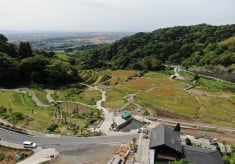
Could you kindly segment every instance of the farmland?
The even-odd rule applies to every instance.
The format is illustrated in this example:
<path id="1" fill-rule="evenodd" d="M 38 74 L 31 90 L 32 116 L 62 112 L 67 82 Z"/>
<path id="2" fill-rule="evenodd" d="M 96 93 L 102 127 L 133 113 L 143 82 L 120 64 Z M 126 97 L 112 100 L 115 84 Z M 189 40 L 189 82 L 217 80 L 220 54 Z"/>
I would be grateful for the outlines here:
<path id="1" fill-rule="evenodd" d="M 125 100 L 120 98 L 122 98 L 129 94 L 135 94 L 134 99 L 132 103 L 141 106 L 146 109 L 150 110 L 153 116 L 166 117 L 191 120 L 199 120 L 207 123 L 211 123 L 223 126 L 235 127 L 235 122 L 232 121 L 235 115 L 234 93 L 227 91 L 221 87 L 217 87 L 216 89 L 211 88 L 206 90 L 207 86 L 205 86 L 206 82 L 198 84 L 195 89 L 191 93 L 184 90 L 188 85 L 188 82 L 184 81 L 175 80 L 169 79 L 169 76 L 164 73 L 154 72 L 150 72 L 145 74 L 141 77 L 137 77 L 129 78 L 139 72 L 117 70 L 112 73 L 113 78 L 109 85 L 113 86 L 111 90 L 107 90 L 108 97 L 106 102 L 105 103 L 106 107 L 114 107 L 112 103 L 114 101 L 116 109 L 117 107 L 117 100 L 119 100 L 119 107 L 123 106 L 124 102 L 120 103 L 121 99 L 123 101 Z M 223 83 L 215 81 L 215 86 L 220 86 L 224 85 Z M 208 79 L 201 78 L 200 81 L 208 81 Z M 226 95 L 224 97 L 218 95 Z M 232 84 L 231 87 L 235 87 Z M 204 90 L 200 90 L 201 87 Z"/>
<path id="2" fill-rule="evenodd" d="M 106 101 L 101 105 L 111 110 L 127 110 L 135 114 L 157 117 L 196 121 L 229 127 L 235 127 L 235 123 L 233 119 L 235 116 L 235 94 L 227 88 L 234 88 L 234 84 L 225 84 L 216 80 L 214 84 L 210 79 L 205 79 L 201 77 L 197 83 L 192 82 L 193 75 L 188 74 L 184 74 L 188 80 L 174 80 L 169 78 L 169 74 L 165 72 L 144 72 L 129 70 L 118 70 L 114 71 L 108 70 L 102 71 L 84 70 L 79 73 L 83 79 L 84 83 L 96 86 L 99 84 L 106 92 Z M 17 125 L 30 129 L 38 131 L 45 131 L 50 125 L 55 123 L 60 126 L 53 132 L 63 134 L 76 134 L 81 135 L 90 123 L 97 122 L 100 118 L 101 112 L 94 107 L 96 101 L 101 100 L 101 94 L 99 90 L 94 89 L 87 87 L 83 84 L 78 83 L 65 86 L 51 90 L 51 95 L 53 99 L 60 102 L 59 107 L 67 120 L 67 124 L 64 124 L 62 120 L 54 120 L 54 110 L 56 107 L 52 105 L 45 108 L 41 108 L 35 105 L 31 98 L 25 94 L 11 91 L 0 91 L 0 106 L 7 108 L 7 116 L 2 115 L 1 117 L 11 122 L 10 112 L 8 109 L 10 104 L 14 112 L 20 112 L 24 114 L 25 118 L 17 122 Z M 50 104 L 46 97 L 48 91 L 40 87 L 32 89 L 40 101 L 46 104 Z M 189 84 L 195 86 L 189 90 L 185 90 Z M 139 106 L 143 109 L 140 113 L 135 111 Z M 209 88 L 207 83 L 213 84 Z M 86 133 L 90 133 L 88 130 Z"/>
<path id="3" fill-rule="evenodd" d="M 87 125 L 87 121 L 94 121 L 99 119 L 100 112 L 93 108 L 72 102 L 62 101 L 64 102 L 59 103 L 60 108 L 64 116 L 66 116 L 66 120 L 67 124 L 63 123 L 60 119 L 58 120 L 54 118 L 54 112 L 55 106 L 50 106 L 46 108 L 42 108 L 35 105 L 30 96 L 26 95 L 27 94 L 20 93 L 13 91 L 0 91 L 0 100 L 1 98 L 0 104 L 1 108 L 0 117 L 5 120 L 18 126 L 28 129 L 32 130 L 45 132 L 50 125 L 54 124 L 58 124 L 60 126 L 54 132 L 62 134 L 73 133 L 79 134 Z M 42 99 L 46 100 L 45 98 L 46 96 L 45 91 L 41 90 L 33 89 L 35 93 L 40 100 Z M 63 94 L 69 92 L 62 92 L 58 90 L 56 96 L 58 100 L 62 100 L 58 93 Z M 19 120 L 15 120 L 13 123 L 13 116 L 18 114 L 20 116 Z M 88 92 L 83 92 L 84 97 L 89 96 Z M 6 109 L 6 111 L 3 110 Z M 73 128 L 70 127 L 73 126 Z"/>

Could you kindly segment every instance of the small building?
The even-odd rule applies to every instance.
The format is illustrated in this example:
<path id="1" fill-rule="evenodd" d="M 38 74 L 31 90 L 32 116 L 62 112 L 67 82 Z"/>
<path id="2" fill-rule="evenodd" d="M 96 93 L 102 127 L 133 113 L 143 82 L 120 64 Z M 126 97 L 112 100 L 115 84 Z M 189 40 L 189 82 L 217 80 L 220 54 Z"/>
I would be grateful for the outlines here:
<path id="1" fill-rule="evenodd" d="M 126 111 L 122 113 L 122 117 L 123 119 L 127 119 L 127 118 L 131 117 L 131 116 L 130 112 L 126 112 Z"/>
<path id="2" fill-rule="evenodd" d="M 212 150 L 201 148 L 191 146 L 183 145 L 182 146 L 180 138 L 180 134 L 179 132 L 175 132 L 174 130 L 164 126 L 163 126 L 156 128 L 152 129 L 149 147 L 150 149 L 149 154 L 149 158 L 150 164 L 153 164 L 157 162 L 162 163 L 167 163 L 170 161 L 180 160 L 180 159 L 184 158 L 193 164 L 222 164 L 224 163 L 220 154 L 217 150 Z"/>
<path id="3" fill-rule="evenodd" d="M 222 164 L 224 163 L 219 152 L 220 151 L 205 149 L 206 148 L 201 148 L 190 146 L 184 146 L 183 150 L 184 156 L 190 163 L 195 164 Z"/>
<path id="4" fill-rule="evenodd" d="M 180 134 L 169 128 L 164 126 L 160 126 L 162 127 L 152 129 L 150 141 L 150 146 L 149 144 L 150 149 L 154 149 L 155 153 L 154 157 L 156 161 L 163 162 L 174 161 L 182 158 L 182 149 L 180 137 Z"/>

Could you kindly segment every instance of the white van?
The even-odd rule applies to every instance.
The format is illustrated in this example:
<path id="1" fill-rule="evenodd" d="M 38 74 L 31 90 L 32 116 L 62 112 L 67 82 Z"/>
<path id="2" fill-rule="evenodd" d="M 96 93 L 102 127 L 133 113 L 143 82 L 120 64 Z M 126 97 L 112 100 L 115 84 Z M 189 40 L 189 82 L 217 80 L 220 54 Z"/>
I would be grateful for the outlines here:
<path id="1" fill-rule="evenodd" d="M 37 146 L 37 144 L 33 142 L 29 141 L 24 141 L 23 144 L 24 148 L 36 148 Z"/>

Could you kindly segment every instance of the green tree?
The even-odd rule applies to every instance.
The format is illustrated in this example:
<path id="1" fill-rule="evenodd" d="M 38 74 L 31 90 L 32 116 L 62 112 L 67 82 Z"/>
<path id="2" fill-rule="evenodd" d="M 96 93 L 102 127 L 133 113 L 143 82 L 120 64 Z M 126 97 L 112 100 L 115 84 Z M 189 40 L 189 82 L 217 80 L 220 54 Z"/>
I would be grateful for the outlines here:
<path id="1" fill-rule="evenodd" d="M 28 42 L 20 42 L 19 49 L 19 56 L 22 58 L 29 57 L 33 56 L 33 55 L 30 43 Z"/>
<path id="2" fill-rule="evenodd" d="M 51 63 L 47 65 L 45 70 L 47 74 L 48 78 L 48 83 L 51 84 L 62 84 L 68 82 L 74 81 L 79 79 L 79 77 L 75 68 L 76 67 L 71 66 L 71 64 L 67 62 L 56 59 L 49 62 Z"/>
<path id="3" fill-rule="evenodd" d="M 8 40 L 3 34 L 0 34 L 0 43 L 6 43 Z"/>
<path id="4" fill-rule="evenodd" d="M 21 80 L 32 83 L 46 83 L 47 75 L 45 71 L 46 67 L 49 63 L 49 60 L 43 56 L 37 55 L 36 56 L 24 58 L 21 62 L 20 67 L 21 76 Z M 30 81 L 27 80 L 31 79 L 30 80 Z"/>
<path id="5" fill-rule="evenodd" d="M 193 80 L 197 81 L 201 78 L 200 77 L 198 74 L 194 74 Z"/>
<path id="6" fill-rule="evenodd" d="M 17 82 L 19 75 L 18 77 L 19 73 L 19 66 L 17 62 L 17 60 L 15 60 L 15 59 L 11 57 L 6 54 L 0 53 L 0 84 L 5 84 L 3 85 L 7 84 L 6 85 L 14 84 Z"/>
<path id="7" fill-rule="evenodd" d="M 230 164 L 235 164 L 235 154 L 234 152 L 231 156 L 230 160 Z"/>

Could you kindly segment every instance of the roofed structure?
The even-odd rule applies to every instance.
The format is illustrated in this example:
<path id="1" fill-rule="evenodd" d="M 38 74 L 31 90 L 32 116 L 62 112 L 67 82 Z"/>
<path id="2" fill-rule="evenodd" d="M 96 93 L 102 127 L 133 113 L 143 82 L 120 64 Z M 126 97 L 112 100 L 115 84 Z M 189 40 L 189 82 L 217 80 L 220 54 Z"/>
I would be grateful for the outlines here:
<path id="1" fill-rule="evenodd" d="M 151 133 L 150 146 L 148 147 L 153 148 L 155 148 L 163 145 L 168 146 L 168 147 L 173 149 L 181 153 L 182 153 L 182 148 L 181 144 L 180 135 L 178 132 L 176 132 L 169 128 L 164 126 L 160 126 L 162 127 L 152 129 Z"/>
<path id="2" fill-rule="evenodd" d="M 130 117 L 131 116 L 130 112 L 126 112 L 126 111 L 122 113 L 122 118 L 126 119 Z"/>
<path id="3" fill-rule="evenodd" d="M 222 164 L 224 163 L 219 152 L 214 150 L 204 149 L 191 146 L 185 146 L 183 149 L 184 155 L 185 157 L 190 163 L 195 164 Z"/>
<path id="4" fill-rule="evenodd" d="M 164 126 L 163 126 L 156 128 L 152 129 L 151 134 L 150 142 L 149 146 L 150 150 L 149 157 L 150 164 L 154 164 L 155 162 L 156 161 L 166 163 L 169 161 L 180 160 L 178 159 L 186 158 L 190 163 L 195 164 L 224 164 L 223 160 L 219 152 L 220 151 L 214 150 L 204 149 L 196 147 L 184 145 L 186 146 L 181 145 L 180 133 L 179 132 L 175 132 L 174 130 Z"/>

